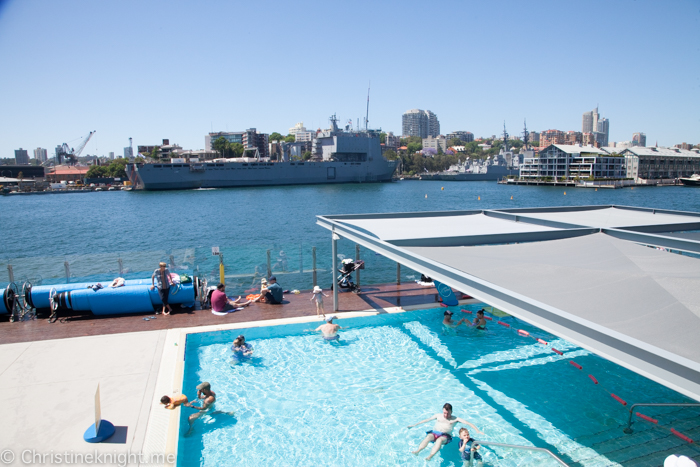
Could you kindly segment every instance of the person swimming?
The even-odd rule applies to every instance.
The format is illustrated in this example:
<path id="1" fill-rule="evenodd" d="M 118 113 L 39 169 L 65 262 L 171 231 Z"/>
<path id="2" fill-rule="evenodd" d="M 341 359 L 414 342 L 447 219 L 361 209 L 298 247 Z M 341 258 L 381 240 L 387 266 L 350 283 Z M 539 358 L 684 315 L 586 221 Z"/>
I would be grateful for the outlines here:
<path id="1" fill-rule="evenodd" d="M 472 327 L 476 327 L 476 329 L 481 330 L 485 330 L 486 328 L 486 321 L 484 317 L 484 309 L 482 309 L 478 311 L 477 310 L 476 317 L 471 325 Z"/>
<path id="2" fill-rule="evenodd" d="M 456 322 L 455 323 L 452 319 L 453 312 L 450 310 L 445 310 L 443 314 L 444 318 L 442 324 L 449 327 L 454 328 L 465 322 L 466 318 L 460 320 Z"/>
<path id="3" fill-rule="evenodd" d="M 458 423 L 469 425 L 477 432 L 482 433 L 476 426 L 467 421 L 452 415 L 452 404 L 446 403 L 443 407 L 443 412 L 413 425 L 408 426 L 409 429 L 432 420 L 436 420 L 433 430 L 426 431 L 426 436 L 420 444 L 417 450 L 411 453 L 417 454 L 425 448 L 430 442 L 434 442 L 434 445 L 426 460 L 430 460 L 440 450 L 442 446 L 447 444 L 452 441 L 452 433 L 454 426 Z"/>
<path id="4" fill-rule="evenodd" d="M 321 331 L 324 340 L 331 341 L 339 339 L 338 330 L 342 329 L 342 327 L 338 325 L 333 323 L 332 321 L 338 318 L 334 315 L 331 315 L 325 318 L 326 323 L 316 328 L 316 331 Z"/>
<path id="5" fill-rule="evenodd" d="M 253 352 L 253 347 L 249 344 L 245 342 L 245 338 L 243 335 L 239 335 L 233 342 L 231 349 L 236 357 L 240 358 L 243 357 L 248 357 L 252 356 Z"/>

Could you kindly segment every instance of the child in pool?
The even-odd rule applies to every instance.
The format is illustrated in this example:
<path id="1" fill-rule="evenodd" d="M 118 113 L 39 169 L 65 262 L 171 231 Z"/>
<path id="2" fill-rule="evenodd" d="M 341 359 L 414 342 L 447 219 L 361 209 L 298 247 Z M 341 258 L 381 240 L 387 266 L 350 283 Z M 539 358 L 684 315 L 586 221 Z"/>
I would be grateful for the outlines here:
<path id="1" fill-rule="evenodd" d="M 470 437 L 468 429 L 463 427 L 459 431 L 459 449 L 464 466 L 482 467 L 483 463 L 481 455 L 478 453 L 479 445 L 474 443 L 474 439 Z M 470 463 L 473 458 L 474 464 Z"/>
<path id="2" fill-rule="evenodd" d="M 161 404 L 164 404 L 166 409 L 173 410 L 180 405 L 183 405 L 188 407 L 190 406 L 188 400 L 187 396 L 183 394 L 180 394 L 172 396 L 172 397 L 165 395 L 160 399 Z"/>

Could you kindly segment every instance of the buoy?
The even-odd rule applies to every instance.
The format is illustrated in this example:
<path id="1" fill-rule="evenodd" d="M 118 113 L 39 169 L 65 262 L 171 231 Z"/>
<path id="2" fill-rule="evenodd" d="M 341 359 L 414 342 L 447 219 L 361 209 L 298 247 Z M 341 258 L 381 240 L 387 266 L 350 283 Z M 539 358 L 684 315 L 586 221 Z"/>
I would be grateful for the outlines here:
<path id="1" fill-rule="evenodd" d="M 620 403 L 624 406 L 628 405 L 627 404 L 627 402 L 622 399 L 618 396 L 612 393 L 610 395 Z"/>
<path id="2" fill-rule="evenodd" d="M 693 443 L 694 442 L 693 439 L 692 439 L 681 433 L 672 428 L 671 428 L 670 432 L 679 438 L 689 443 Z"/>
<path id="3" fill-rule="evenodd" d="M 539 338 L 537 338 L 537 342 L 538 342 L 544 345 L 548 345 L 549 344 L 545 341 Z"/>
<path id="4" fill-rule="evenodd" d="M 493 318 L 486 316 L 484 316 L 484 319 L 487 320 L 492 321 L 493 319 Z"/>
<path id="5" fill-rule="evenodd" d="M 441 190 L 444 190 L 444 187 L 441 187 Z"/>
<path id="6" fill-rule="evenodd" d="M 428 197 L 428 196 L 426 193 L 425 196 L 426 200 Z"/>
<path id="7" fill-rule="evenodd" d="M 524 330 L 519 329 L 518 332 L 521 335 L 528 337 L 530 336 L 529 332 L 528 332 Z"/>
<path id="8" fill-rule="evenodd" d="M 564 195 L 566 195 L 566 192 L 564 192 Z"/>
<path id="9" fill-rule="evenodd" d="M 447 307 L 449 306 L 444 303 L 440 303 L 440 306 Z"/>
<path id="10" fill-rule="evenodd" d="M 599 190 L 597 189 L 596 187 L 595 191 Z"/>
<path id="11" fill-rule="evenodd" d="M 468 310 L 463 309 L 459 310 L 464 313 L 472 314 L 472 312 Z"/>
<path id="12" fill-rule="evenodd" d="M 572 360 L 572 361 L 568 362 L 575 367 L 580 370 L 582 370 L 582 366 L 578 364 Z"/>
<path id="13" fill-rule="evenodd" d="M 510 199 L 513 200 L 513 196 L 511 196 Z"/>
<path id="14" fill-rule="evenodd" d="M 559 355 L 563 355 L 563 353 L 555 348 L 552 347 L 552 351 L 553 351 Z"/>
<path id="15" fill-rule="evenodd" d="M 505 327 L 510 327 L 510 324 L 503 322 L 499 320 L 498 322 L 497 320 L 497 324 L 501 325 Z"/>
<path id="16" fill-rule="evenodd" d="M 592 375 L 588 374 L 590 375 L 588 375 L 591 380 L 597 385 L 598 383 L 597 379 Z"/>
<path id="17" fill-rule="evenodd" d="M 478 200 L 480 200 L 480 196 L 478 196 Z"/>
<path id="18" fill-rule="evenodd" d="M 658 424 L 658 420 L 652 418 L 642 414 L 638 412 L 637 412 L 634 414 L 638 417 L 642 418 L 642 419 L 655 424 Z"/>

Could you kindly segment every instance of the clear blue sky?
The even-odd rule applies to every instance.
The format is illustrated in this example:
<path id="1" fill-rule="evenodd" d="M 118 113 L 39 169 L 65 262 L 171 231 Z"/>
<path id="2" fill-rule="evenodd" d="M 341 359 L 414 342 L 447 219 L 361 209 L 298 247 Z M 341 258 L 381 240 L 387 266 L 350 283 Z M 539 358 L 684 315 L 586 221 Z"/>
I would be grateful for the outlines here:
<path id="1" fill-rule="evenodd" d="M 471 131 L 478 137 L 501 133 L 504 119 L 511 134 L 521 133 L 524 117 L 530 130 L 581 130 L 581 114 L 599 105 L 601 115 L 609 119 L 611 141 L 631 140 L 633 132 L 646 132 L 648 144 L 700 143 L 700 4 L 699 0 L 653 1 L 442 1 L 316 2 L 137 0 L 0 0 L 0 157 L 14 157 L 13 149 L 53 148 L 64 141 L 74 146 L 93 129 L 97 132 L 83 154 L 121 154 L 131 136 L 135 144 L 158 144 L 165 137 L 187 149 L 201 149 L 208 131 L 238 131 L 253 127 L 263 132 L 285 132 L 301 120 L 309 128 L 326 127 L 333 112 L 343 122 L 364 118 L 368 84 L 371 80 L 370 126 L 401 134 L 401 113 L 413 108 L 432 110 L 439 117 L 442 134 L 457 130 Z"/>

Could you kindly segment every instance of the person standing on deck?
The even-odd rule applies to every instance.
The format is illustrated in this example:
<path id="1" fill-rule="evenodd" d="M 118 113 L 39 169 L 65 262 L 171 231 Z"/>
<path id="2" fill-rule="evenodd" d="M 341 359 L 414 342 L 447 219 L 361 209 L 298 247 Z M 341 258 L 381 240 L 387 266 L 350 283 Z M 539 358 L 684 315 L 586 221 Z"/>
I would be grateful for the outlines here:
<path id="1" fill-rule="evenodd" d="M 317 317 L 321 315 L 325 316 L 323 297 L 328 297 L 328 295 L 324 294 L 321 289 L 318 285 L 314 286 L 314 287 L 310 301 L 315 301 L 316 307 Z"/>
<path id="2" fill-rule="evenodd" d="M 159 268 L 155 270 L 152 276 L 152 283 L 151 290 L 154 290 L 157 282 L 159 296 L 163 304 L 162 313 L 165 315 L 169 315 L 172 310 L 168 302 L 169 292 L 170 287 L 172 284 L 170 273 L 165 262 L 159 262 Z"/>

